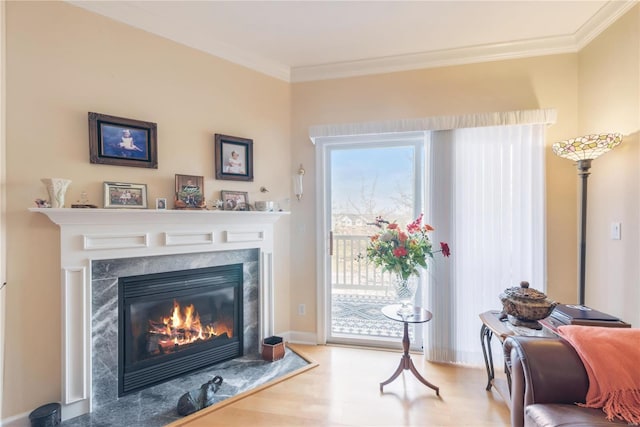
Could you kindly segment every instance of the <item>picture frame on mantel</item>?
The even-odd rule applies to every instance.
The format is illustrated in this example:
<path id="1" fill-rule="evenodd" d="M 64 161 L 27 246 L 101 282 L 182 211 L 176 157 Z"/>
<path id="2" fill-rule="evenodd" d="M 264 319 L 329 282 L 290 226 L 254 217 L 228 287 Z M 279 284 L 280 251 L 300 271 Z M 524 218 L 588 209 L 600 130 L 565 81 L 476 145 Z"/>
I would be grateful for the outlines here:
<path id="1" fill-rule="evenodd" d="M 175 198 L 174 205 L 175 209 L 206 209 L 206 205 L 204 193 L 204 176 L 196 176 L 176 174 L 175 177 Z"/>
<path id="2" fill-rule="evenodd" d="M 157 123 L 118 117 L 89 111 L 88 115 L 89 125 L 89 137 L 90 163 L 158 169 L 157 150 Z"/>
<path id="3" fill-rule="evenodd" d="M 166 210 L 167 208 L 167 202 L 166 198 L 156 198 L 156 207 L 155 205 L 156 210 Z"/>
<path id="4" fill-rule="evenodd" d="M 245 211 L 249 209 L 249 205 L 248 192 L 231 191 L 221 190 L 221 199 L 223 203 L 223 210 Z"/>
<path id="5" fill-rule="evenodd" d="M 145 184 L 124 183 L 114 182 L 104 182 L 104 208 L 147 209 L 147 185 Z"/>
<path id="6" fill-rule="evenodd" d="M 253 181 L 253 140 L 249 139 L 219 134 L 215 134 L 215 165 L 216 179 L 223 180 L 248 181 Z"/>

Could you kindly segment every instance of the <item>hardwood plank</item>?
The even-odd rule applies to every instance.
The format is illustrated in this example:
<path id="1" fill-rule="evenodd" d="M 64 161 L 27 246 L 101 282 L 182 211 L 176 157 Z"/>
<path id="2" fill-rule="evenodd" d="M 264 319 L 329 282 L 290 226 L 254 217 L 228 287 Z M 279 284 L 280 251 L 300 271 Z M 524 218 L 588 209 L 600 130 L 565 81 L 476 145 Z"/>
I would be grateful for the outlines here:
<path id="1" fill-rule="evenodd" d="M 509 409 L 498 393 L 485 391 L 487 373 L 483 367 L 474 368 L 425 362 L 419 354 L 411 355 L 416 367 L 426 379 L 440 387 L 440 398 L 433 391 L 417 381 L 410 372 L 405 371 L 393 382 L 385 386 L 385 393 L 379 393 L 379 383 L 387 378 L 395 369 L 401 357 L 401 352 L 334 346 L 314 346 L 290 345 L 294 350 L 318 362 L 319 366 L 207 413 L 173 424 L 188 427 L 240 426 L 252 425 L 271 426 L 363 426 L 367 425 L 386 426 L 509 426 Z"/>

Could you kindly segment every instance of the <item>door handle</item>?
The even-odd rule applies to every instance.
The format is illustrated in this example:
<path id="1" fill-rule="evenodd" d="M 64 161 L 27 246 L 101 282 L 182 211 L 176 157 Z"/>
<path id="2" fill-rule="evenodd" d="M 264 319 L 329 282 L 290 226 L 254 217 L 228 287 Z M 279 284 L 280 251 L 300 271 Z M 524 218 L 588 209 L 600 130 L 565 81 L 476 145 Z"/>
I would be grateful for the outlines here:
<path id="1" fill-rule="evenodd" d="M 333 256 L 333 231 L 330 231 L 329 234 L 329 256 Z"/>

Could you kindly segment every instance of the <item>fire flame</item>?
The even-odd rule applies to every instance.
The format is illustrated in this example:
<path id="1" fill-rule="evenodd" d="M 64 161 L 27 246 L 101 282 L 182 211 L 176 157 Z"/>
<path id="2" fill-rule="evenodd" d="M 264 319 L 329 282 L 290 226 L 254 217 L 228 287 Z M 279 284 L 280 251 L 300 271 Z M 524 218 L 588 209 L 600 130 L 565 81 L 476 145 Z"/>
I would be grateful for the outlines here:
<path id="1" fill-rule="evenodd" d="M 173 308 L 171 315 L 161 318 L 160 322 L 149 320 L 149 334 L 157 338 L 153 340 L 157 346 L 157 350 L 163 353 L 169 351 L 176 347 L 192 343 L 199 340 L 207 340 L 226 334 L 231 339 L 233 331 L 232 327 L 221 321 L 205 325 L 202 325 L 200 317 L 193 304 L 189 304 L 183 309 L 178 302 L 174 299 Z"/>

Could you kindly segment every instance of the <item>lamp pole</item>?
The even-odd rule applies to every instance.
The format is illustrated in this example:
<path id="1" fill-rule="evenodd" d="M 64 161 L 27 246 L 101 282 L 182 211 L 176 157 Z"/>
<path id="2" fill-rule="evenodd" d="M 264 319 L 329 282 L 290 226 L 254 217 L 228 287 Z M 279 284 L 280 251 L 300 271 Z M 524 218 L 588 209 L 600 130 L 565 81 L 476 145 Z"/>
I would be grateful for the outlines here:
<path id="1" fill-rule="evenodd" d="M 555 155 L 577 162 L 578 174 L 581 178 L 581 197 L 580 220 L 580 241 L 579 245 L 580 249 L 578 288 L 578 297 L 580 306 L 585 304 L 586 255 L 587 213 L 587 181 L 592 160 L 609 151 L 622 143 L 622 133 L 604 133 L 602 134 L 592 134 L 554 143 L 551 147 Z"/>
<path id="2" fill-rule="evenodd" d="M 579 277 L 579 304 L 584 306 L 585 302 L 586 254 L 587 213 L 587 181 L 589 174 L 590 176 L 589 170 L 591 166 L 591 158 L 577 161 L 578 174 L 581 178 L 581 197 L 580 220 L 580 244 Z"/>

